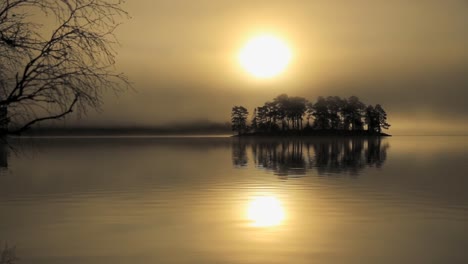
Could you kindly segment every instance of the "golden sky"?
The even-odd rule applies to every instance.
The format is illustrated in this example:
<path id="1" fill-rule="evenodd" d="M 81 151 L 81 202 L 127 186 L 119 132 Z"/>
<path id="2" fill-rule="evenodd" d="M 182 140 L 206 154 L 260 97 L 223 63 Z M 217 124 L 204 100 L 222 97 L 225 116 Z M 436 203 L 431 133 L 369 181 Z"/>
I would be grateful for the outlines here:
<path id="1" fill-rule="evenodd" d="M 388 1 L 372 0 L 350 1 L 283 1 L 267 0 L 263 1 L 191 0 L 140 0 L 126 2 L 125 7 L 132 17 L 116 31 L 122 46 L 118 48 L 118 69 L 127 73 L 137 90 L 117 97 L 108 95 L 102 113 L 93 114 L 78 123 L 89 124 L 117 124 L 156 125 L 193 120 L 228 121 L 232 105 L 243 105 L 251 110 L 281 93 L 314 99 L 320 95 L 358 96 L 367 104 L 381 103 L 389 114 L 392 131 L 411 132 L 418 122 L 434 129 L 433 123 L 440 123 L 445 128 L 467 131 L 468 109 L 465 100 L 468 96 L 468 2 L 464 0 L 444 1 L 437 0 L 405 1 L 400 0 Z M 264 33 L 275 35 L 287 43 L 293 54 L 289 67 L 280 76 L 265 80 L 254 79 L 240 67 L 236 57 L 242 47 L 251 37 Z"/>

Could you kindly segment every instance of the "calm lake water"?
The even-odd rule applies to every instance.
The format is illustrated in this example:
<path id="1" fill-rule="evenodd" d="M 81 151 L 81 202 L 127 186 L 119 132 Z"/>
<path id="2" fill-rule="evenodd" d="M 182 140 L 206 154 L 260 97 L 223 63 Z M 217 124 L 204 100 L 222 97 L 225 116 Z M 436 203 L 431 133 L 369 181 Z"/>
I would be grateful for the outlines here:
<path id="1" fill-rule="evenodd" d="M 170 138 L 43 138 L 10 140 L 11 147 L 0 145 L 0 241 L 15 245 L 21 263 L 304 263 L 468 263 L 468 137 L 395 137 L 380 140 L 314 138 L 306 139 Z"/>

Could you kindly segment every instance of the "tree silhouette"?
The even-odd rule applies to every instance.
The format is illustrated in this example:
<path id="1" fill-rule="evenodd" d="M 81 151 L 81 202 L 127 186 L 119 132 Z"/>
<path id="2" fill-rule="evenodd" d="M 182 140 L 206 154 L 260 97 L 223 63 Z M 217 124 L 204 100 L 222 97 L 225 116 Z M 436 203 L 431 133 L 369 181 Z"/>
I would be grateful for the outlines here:
<path id="1" fill-rule="evenodd" d="M 374 133 L 374 135 L 381 135 L 381 130 L 391 127 L 387 122 L 387 114 L 380 105 L 372 106 L 373 105 L 366 106 L 357 96 L 352 96 L 347 99 L 343 99 L 337 96 L 318 97 L 316 102 L 309 102 L 306 98 L 300 97 L 290 97 L 286 94 L 280 94 L 271 101 L 267 102 L 262 106 L 255 108 L 252 119 L 251 128 L 253 132 L 268 133 L 284 133 L 301 134 L 304 130 L 308 135 L 314 131 L 324 131 L 327 133 L 349 135 L 368 135 Z M 364 126 L 367 125 L 368 132 L 364 134 Z M 307 120 L 307 125 L 302 124 L 305 117 Z M 310 125 L 311 118 L 314 122 Z"/>
<path id="2" fill-rule="evenodd" d="M 329 119 L 328 118 L 329 116 L 328 111 L 327 102 L 324 97 L 320 96 L 319 98 L 318 96 L 317 102 L 313 104 L 309 104 L 309 108 L 308 111 L 310 115 L 314 117 L 314 122 L 312 127 L 315 129 L 329 129 L 330 125 Z"/>
<path id="3" fill-rule="evenodd" d="M 365 121 L 369 132 L 379 132 L 379 122 L 377 114 L 375 109 L 372 105 L 368 105 L 365 111 Z"/>
<path id="4" fill-rule="evenodd" d="M 342 123 L 342 121 L 340 115 L 341 110 L 342 110 L 346 103 L 346 101 L 337 96 L 330 96 L 326 98 L 326 103 L 328 111 L 328 115 L 329 125 L 331 129 L 336 130 L 341 129 Z"/>
<path id="5" fill-rule="evenodd" d="M 251 129 L 255 131 L 258 130 L 257 114 L 257 108 L 254 109 L 252 120 L 251 123 Z"/>
<path id="6" fill-rule="evenodd" d="M 283 131 L 287 129 L 289 129 L 289 122 L 287 121 L 287 117 L 288 117 L 287 113 L 289 106 L 289 98 L 287 94 L 282 94 L 274 98 L 273 102 L 276 104 L 277 108 L 277 119 L 280 120 L 281 124 L 281 128 Z"/>
<path id="7" fill-rule="evenodd" d="M 388 122 L 387 124 L 387 115 L 383 108 L 382 108 L 380 104 L 377 104 L 375 107 L 376 117 L 378 121 L 377 133 L 378 132 L 380 133 L 382 128 L 387 129 L 391 126 Z"/>
<path id="8" fill-rule="evenodd" d="M 231 116 L 232 126 L 232 130 L 237 132 L 239 136 L 240 135 L 247 132 L 248 128 L 247 123 L 248 111 L 245 107 L 241 106 L 234 106 L 232 109 Z"/>
<path id="9" fill-rule="evenodd" d="M 267 120 L 267 127 L 268 131 L 273 131 L 278 129 L 277 123 L 278 117 L 278 106 L 273 102 L 266 102 L 264 106 L 266 110 Z"/>
<path id="10" fill-rule="evenodd" d="M 381 107 L 382 106 L 378 104 L 374 107 L 370 105 L 366 108 L 365 115 L 365 120 L 368 127 L 368 131 L 372 132 L 376 132 L 380 133 L 382 129 L 387 129 L 391 126 L 387 122 L 387 115 L 383 108 Z"/>
<path id="11" fill-rule="evenodd" d="M 267 120 L 267 113 L 268 111 L 266 106 L 263 106 L 256 108 L 256 119 L 255 119 L 257 123 L 257 131 L 267 131 L 268 127 Z"/>
<path id="12" fill-rule="evenodd" d="M 113 33 L 118 24 L 116 20 L 120 17 L 128 17 L 127 13 L 121 8 L 123 1 L 89 0 L 2 0 L 0 5 L 0 123 L 4 128 L 6 123 L 10 123 L 9 130 L 3 129 L 4 133 L 20 133 L 37 123 L 53 119 L 63 118 L 76 110 L 80 113 L 85 113 L 88 108 L 98 109 L 102 103 L 102 95 L 105 90 L 121 92 L 130 86 L 126 76 L 114 72 L 115 52 L 113 48 L 116 41 Z M 41 24 L 34 22 L 35 16 L 27 15 L 33 12 L 42 16 L 51 16 L 56 22 L 49 35 Z"/>
<path id="13" fill-rule="evenodd" d="M 290 103 L 290 107 L 289 116 L 292 122 L 292 128 L 298 130 L 303 128 L 303 116 L 305 115 L 307 108 L 307 101 L 305 98 L 301 97 L 290 97 L 289 99 Z"/>
<path id="14" fill-rule="evenodd" d="M 344 129 L 348 131 L 351 127 L 351 130 L 363 130 L 362 113 L 365 108 L 365 104 L 360 101 L 358 97 L 354 96 L 350 96 L 352 97 L 348 98 L 342 110 L 344 121 Z"/>

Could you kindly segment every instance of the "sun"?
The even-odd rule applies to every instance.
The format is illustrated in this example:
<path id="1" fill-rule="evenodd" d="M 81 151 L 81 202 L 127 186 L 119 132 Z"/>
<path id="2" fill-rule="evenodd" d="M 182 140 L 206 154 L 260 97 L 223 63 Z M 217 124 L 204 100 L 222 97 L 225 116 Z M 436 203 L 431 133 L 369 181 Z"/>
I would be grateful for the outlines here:
<path id="1" fill-rule="evenodd" d="M 239 54 L 239 61 L 242 67 L 249 73 L 258 78 L 270 78 L 278 75 L 284 71 L 290 62 L 292 55 L 290 50 L 286 43 L 280 39 L 271 35 L 260 35 L 249 40 L 242 49 Z"/>
<path id="2" fill-rule="evenodd" d="M 278 225 L 284 220 L 285 216 L 284 210 L 279 200 L 272 196 L 258 196 L 260 197 L 255 197 L 249 202 L 247 210 L 247 218 L 251 221 L 253 226 L 260 227 L 267 227 L 274 226 Z"/>

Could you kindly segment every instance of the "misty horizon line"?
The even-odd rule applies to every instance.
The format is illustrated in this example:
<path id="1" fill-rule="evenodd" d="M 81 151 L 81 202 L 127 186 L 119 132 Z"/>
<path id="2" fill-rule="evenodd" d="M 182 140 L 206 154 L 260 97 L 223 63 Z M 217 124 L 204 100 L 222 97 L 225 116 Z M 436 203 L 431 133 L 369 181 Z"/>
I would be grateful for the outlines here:
<path id="1" fill-rule="evenodd" d="M 94 134 L 92 135 L 101 134 L 105 135 L 122 134 L 198 134 L 202 133 L 209 134 L 220 134 L 218 133 L 232 134 L 231 126 L 230 122 L 200 121 L 193 121 L 185 123 L 177 123 L 146 125 L 125 125 L 127 124 L 119 125 L 112 124 L 104 125 L 94 125 L 90 124 L 86 125 L 57 125 L 53 124 L 34 127 L 27 131 L 24 135 L 48 135 L 87 134 Z"/>
<path id="2" fill-rule="evenodd" d="M 31 128 L 31 129 L 24 133 L 24 136 L 89 136 L 138 135 L 157 135 L 229 135 L 234 135 L 230 124 L 221 122 L 214 122 L 197 125 L 197 126 L 188 124 L 162 125 L 106 125 L 66 126 L 44 126 Z M 468 136 L 468 133 L 432 133 L 418 131 L 414 133 L 392 133 L 392 136 Z"/>

